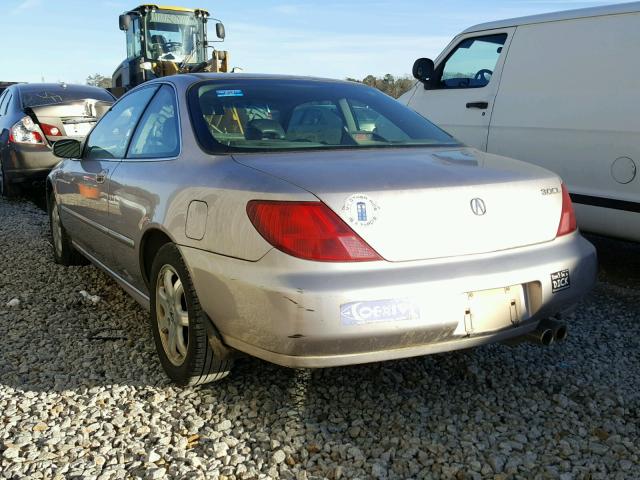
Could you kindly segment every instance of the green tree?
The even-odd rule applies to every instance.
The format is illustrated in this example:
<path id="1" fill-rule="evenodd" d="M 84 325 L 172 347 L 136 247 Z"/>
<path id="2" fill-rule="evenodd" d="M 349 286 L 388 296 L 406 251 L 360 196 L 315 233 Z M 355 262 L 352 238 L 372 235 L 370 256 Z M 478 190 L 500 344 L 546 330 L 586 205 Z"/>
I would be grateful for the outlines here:
<path id="1" fill-rule="evenodd" d="M 353 78 L 347 78 L 347 80 L 365 84 L 371 87 L 376 88 L 389 95 L 395 98 L 397 98 L 412 88 L 416 81 L 408 76 L 399 77 L 397 78 L 390 74 L 387 74 L 380 78 L 370 75 L 366 76 L 361 81 Z"/>
<path id="2" fill-rule="evenodd" d="M 111 77 L 106 77 L 97 73 L 93 75 L 89 75 L 86 79 L 86 83 L 89 85 L 95 86 L 103 88 L 110 88 L 112 85 L 112 81 Z"/>

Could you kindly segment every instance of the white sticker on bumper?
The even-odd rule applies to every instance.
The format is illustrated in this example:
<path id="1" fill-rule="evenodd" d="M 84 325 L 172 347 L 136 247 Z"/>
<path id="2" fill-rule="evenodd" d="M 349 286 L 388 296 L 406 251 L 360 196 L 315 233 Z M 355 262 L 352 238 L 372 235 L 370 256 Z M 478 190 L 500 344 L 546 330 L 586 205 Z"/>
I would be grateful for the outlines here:
<path id="1" fill-rule="evenodd" d="M 384 300 L 353 302 L 341 305 L 340 309 L 341 321 L 342 325 L 348 326 L 355 325 L 361 325 L 374 323 L 416 320 L 420 318 L 420 309 L 416 304 L 407 299 L 392 299 L 388 300 Z"/>

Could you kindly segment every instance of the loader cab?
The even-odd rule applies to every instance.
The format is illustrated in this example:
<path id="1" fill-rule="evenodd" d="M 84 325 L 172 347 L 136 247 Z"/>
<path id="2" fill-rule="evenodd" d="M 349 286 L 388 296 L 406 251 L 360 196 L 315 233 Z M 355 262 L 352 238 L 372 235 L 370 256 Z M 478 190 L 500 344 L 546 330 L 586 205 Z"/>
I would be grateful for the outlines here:
<path id="1" fill-rule="evenodd" d="M 127 57 L 113 73 L 113 87 L 131 88 L 148 80 L 185 71 L 207 61 L 207 22 L 209 15 L 207 11 L 199 9 L 189 9 L 178 7 L 161 7 L 154 5 L 142 5 L 119 16 L 119 28 L 125 32 Z"/>

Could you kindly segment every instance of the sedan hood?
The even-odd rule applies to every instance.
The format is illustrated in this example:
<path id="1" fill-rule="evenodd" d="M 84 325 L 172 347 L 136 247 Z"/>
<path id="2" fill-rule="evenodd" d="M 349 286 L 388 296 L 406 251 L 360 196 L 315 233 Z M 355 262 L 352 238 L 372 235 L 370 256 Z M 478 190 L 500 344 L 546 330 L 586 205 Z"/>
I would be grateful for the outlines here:
<path id="1" fill-rule="evenodd" d="M 387 261 L 404 261 L 437 258 L 490 252 L 550 241 L 555 238 L 562 209 L 561 183 L 558 177 L 544 169 L 510 159 L 463 148 L 451 149 L 406 148 L 400 149 L 319 151 L 309 152 L 233 155 L 237 162 L 290 182 L 312 193 L 333 210 Z"/>

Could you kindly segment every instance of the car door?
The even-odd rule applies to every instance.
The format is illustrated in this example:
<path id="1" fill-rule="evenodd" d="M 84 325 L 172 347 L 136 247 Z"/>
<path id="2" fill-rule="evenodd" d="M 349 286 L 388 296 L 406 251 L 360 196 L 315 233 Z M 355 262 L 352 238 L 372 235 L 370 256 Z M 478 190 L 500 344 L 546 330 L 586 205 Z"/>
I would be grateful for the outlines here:
<path id="1" fill-rule="evenodd" d="M 111 205 L 109 217 L 109 227 L 120 237 L 128 240 L 113 245 L 113 269 L 120 277 L 139 290 L 144 292 L 146 288 L 140 267 L 139 247 L 144 228 L 150 222 L 156 220 L 156 208 L 173 193 L 167 188 L 175 174 L 175 161 L 179 155 L 181 146 L 178 110 L 175 89 L 169 84 L 164 84 L 158 90 L 145 111 L 134 133 L 125 158 L 111 178 Z"/>
<path id="2" fill-rule="evenodd" d="M 109 203 L 110 178 L 123 158 L 136 125 L 150 99 L 156 91 L 157 86 L 147 86 L 130 93 L 117 102 L 101 119 L 88 136 L 84 146 L 82 158 L 66 162 L 56 177 L 56 186 L 60 201 L 62 222 L 75 242 L 89 254 L 102 263 L 110 264 L 113 243 L 126 241 L 113 232 L 107 225 Z"/>
<path id="3" fill-rule="evenodd" d="M 421 84 L 417 85 L 415 92 L 408 105 L 425 116 L 466 144 L 484 150 L 486 149 L 492 110 L 498 87 L 502 68 L 514 28 L 508 28 L 489 32 L 469 34 L 458 37 L 441 55 L 435 69 L 436 80 L 431 88 L 426 91 Z"/>

